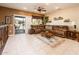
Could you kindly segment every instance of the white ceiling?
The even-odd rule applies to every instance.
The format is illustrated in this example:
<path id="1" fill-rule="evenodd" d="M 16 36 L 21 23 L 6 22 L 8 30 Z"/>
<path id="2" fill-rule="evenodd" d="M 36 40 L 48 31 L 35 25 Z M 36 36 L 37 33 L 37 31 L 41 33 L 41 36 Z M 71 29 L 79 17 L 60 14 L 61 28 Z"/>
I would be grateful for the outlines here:
<path id="1" fill-rule="evenodd" d="M 50 13 L 56 11 L 57 9 L 61 9 L 73 7 L 79 6 L 79 4 L 77 3 L 0 3 L 0 6 L 2 6 L 15 9 L 24 10 L 24 11 L 37 12 L 35 10 L 40 6 L 44 7 L 47 11 L 46 12 L 46 13 Z"/>

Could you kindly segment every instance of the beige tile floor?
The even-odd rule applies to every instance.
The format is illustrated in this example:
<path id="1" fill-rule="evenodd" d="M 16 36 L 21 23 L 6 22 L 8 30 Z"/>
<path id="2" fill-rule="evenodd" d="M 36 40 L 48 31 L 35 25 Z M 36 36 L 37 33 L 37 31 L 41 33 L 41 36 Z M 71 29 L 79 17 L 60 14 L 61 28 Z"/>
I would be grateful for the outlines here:
<path id="1" fill-rule="evenodd" d="M 68 53 L 68 55 L 73 54 L 79 54 L 79 43 L 75 41 L 68 39 L 57 37 L 55 38 L 58 39 L 64 39 L 65 41 L 55 47 L 52 47 L 44 42 L 42 40 L 38 39 L 38 35 L 34 35 L 22 34 L 17 34 L 19 35 L 11 36 L 10 36 L 7 42 L 2 54 L 5 55 L 63 55 L 63 54 L 67 55 Z M 45 39 L 47 38 L 42 38 Z"/>

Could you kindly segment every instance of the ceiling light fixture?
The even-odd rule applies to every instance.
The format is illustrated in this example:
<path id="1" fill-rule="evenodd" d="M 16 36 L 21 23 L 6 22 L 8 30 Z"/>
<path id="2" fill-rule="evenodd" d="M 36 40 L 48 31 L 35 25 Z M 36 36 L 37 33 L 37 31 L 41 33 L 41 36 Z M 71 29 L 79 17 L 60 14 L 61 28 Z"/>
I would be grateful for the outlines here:
<path id="1" fill-rule="evenodd" d="M 56 10 L 61 9 L 59 7 L 55 7 Z"/>
<path id="2" fill-rule="evenodd" d="M 24 9 L 27 9 L 25 6 Z"/>

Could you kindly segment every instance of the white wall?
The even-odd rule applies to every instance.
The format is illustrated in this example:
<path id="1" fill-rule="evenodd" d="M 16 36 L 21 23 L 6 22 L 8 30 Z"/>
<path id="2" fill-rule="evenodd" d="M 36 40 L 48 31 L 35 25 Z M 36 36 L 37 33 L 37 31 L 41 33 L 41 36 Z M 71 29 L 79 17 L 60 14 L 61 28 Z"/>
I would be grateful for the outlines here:
<path id="1" fill-rule="evenodd" d="M 70 8 L 58 10 L 55 12 L 50 13 L 52 14 L 48 14 L 50 20 L 53 20 L 54 17 L 59 17 L 60 16 L 64 18 L 64 19 L 68 19 L 68 18 L 73 21 L 74 21 L 77 26 L 77 30 L 79 30 L 79 7 L 74 7 Z"/>
<path id="2" fill-rule="evenodd" d="M 64 20 L 52 20 L 52 22 L 51 23 L 47 23 L 47 25 L 60 25 L 72 26 L 73 25 L 72 22 L 64 22 Z M 70 24 L 71 24 L 72 25 L 70 25 Z"/>
<path id="3" fill-rule="evenodd" d="M 28 31 L 31 27 L 32 21 L 31 23 L 32 16 L 26 16 L 26 30 L 25 31 L 27 35 Z"/>

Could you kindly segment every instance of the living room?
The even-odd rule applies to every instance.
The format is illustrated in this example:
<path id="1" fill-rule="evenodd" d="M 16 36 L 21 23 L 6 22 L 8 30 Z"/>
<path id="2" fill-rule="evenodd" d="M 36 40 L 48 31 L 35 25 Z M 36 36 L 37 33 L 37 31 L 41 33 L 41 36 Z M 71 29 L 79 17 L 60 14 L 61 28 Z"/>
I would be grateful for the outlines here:
<path id="1" fill-rule="evenodd" d="M 0 28 L 0 54 L 5 55 L 27 55 L 31 54 L 30 55 L 36 54 L 40 55 L 38 54 L 44 55 L 42 54 L 47 55 L 59 55 L 57 54 L 62 55 L 75 54 L 79 54 L 79 25 L 78 21 L 79 23 L 79 15 L 78 17 L 79 13 L 79 3 L 0 3 L 0 25 L 1 23 Z M 52 9 L 51 7 L 52 5 Z"/>

